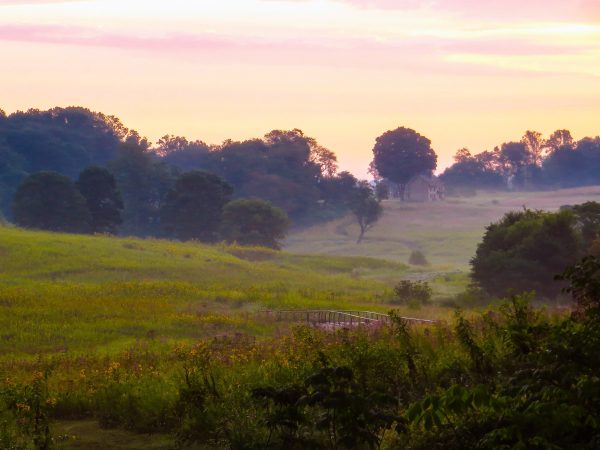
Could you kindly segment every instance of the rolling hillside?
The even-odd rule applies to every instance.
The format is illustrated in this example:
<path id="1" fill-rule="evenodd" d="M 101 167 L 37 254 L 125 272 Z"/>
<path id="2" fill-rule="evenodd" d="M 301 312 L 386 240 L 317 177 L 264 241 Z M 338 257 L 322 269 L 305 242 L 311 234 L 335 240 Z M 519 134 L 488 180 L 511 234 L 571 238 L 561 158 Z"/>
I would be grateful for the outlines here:
<path id="1" fill-rule="evenodd" d="M 254 312 L 263 309 L 321 308 L 389 310 L 390 283 L 384 280 L 398 280 L 407 269 L 403 264 L 370 258 L 324 257 L 304 256 L 266 250 L 163 241 L 84 236 L 25 231 L 10 227 L 1 227 L 0 235 L 0 359 L 48 353 L 107 352 L 119 351 L 140 341 L 156 343 L 192 339 L 236 332 L 255 335 L 272 334 L 273 326 L 256 319 Z M 425 317 L 431 313 L 420 311 Z"/>
<path id="2" fill-rule="evenodd" d="M 488 193 L 469 198 L 450 198 L 443 202 L 423 204 L 415 203 L 401 203 L 396 200 L 384 201 L 384 216 L 366 235 L 362 244 L 356 245 L 358 228 L 351 216 L 339 220 L 293 233 L 288 239 L 285 247 L 287 251 L 298 253 L 344 256 L 365 256 L 406 263 L 412 250 L 421 250 L 433 266 L 431 270 L 464 272 L 468 270 L 468 263 L 482 237 L 486 226 L 499 219 L 508 211 L 523 208 L 554 210 L 565 204 L 577 204 L 592 200 L 600 201 L 600 186 L 554 191 L 523 193 Z"/>

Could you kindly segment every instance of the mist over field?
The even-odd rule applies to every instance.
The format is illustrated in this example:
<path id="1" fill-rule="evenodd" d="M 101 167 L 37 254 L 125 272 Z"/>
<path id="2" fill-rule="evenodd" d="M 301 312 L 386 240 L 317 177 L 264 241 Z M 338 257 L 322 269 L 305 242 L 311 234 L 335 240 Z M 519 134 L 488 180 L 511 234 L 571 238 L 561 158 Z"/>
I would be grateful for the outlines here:
<path id="1" fill-rule="evenodd" d="M 160 450 L 231 449 L 341 450 L 596 449 L 600 447 L 600 9 L 596 0 L 475 1 L 471 0 L 170 0 L 0 0 L 0 251 L 0 450 Z"/>

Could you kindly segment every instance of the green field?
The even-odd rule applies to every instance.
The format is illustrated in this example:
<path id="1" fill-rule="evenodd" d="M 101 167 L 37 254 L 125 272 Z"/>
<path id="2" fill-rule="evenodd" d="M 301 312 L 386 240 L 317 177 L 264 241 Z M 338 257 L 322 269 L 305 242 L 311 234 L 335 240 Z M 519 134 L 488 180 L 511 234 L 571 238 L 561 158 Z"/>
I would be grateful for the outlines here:
<path id="1" fill-rule="evenodd" d="M 600 186 L 590 187 L 539 192 L 514 192 L 483 193 L 473 197 L 465 198 L 449 197 L 446 201 L 433 203 L 402 203 L 397 200 L 384 200 L 384 214 L 380 220 L 366 235 L 363 243 L 357 246 L 358 227 L 350 216 L 322 225 L 315 226 L 292 234 L 287 240 L 285 250 L 296 253 L 344 256 L 365 256 L 406 263 L 412 250 L 421 250 L 432 265 L 428 271 L 465 272 L 487 225 L 498 220 L 507 212 L 525 207 L 533 209 L 556 210 L 562 205 L 583 203 L 587 201 L 600 201 Z"/>
<path id="2" fill-rule="evenodd" d="M 408 269 L 403 264 L 361 257 L 352 258 L 301 256 L 267 250 L 232 247 L 211 247 L 195 243 L 177 243 L 165 241 L 80 236 L 26 231 L 4 226 L 0 231 L 0 359 L 58 353 L 117 352 L 139 341 L 162 342 L 170 340 L 192 340 L 208 336 L 238 332 L 261 336 L 273 333 L 273 326 L 260 320 L 259 310 L 316 308 L 389 310 L 390 280 L 399 280 Z M 413 313 L 426 315 L 432 312 L 421 310 Z"/>
<path id="3" fill-rule="evenodd" d="M 176 402 L 186 364 L 195 361 L 198 341 L 218 363 L 216 369 L 232 415 L 238 401 L 249 407 L 248 391 L 257 382 L 283 383 L 296 379 L 315 365 L 311 355 L 320 347 L 308 336 L 289 341 L 291 324 L 273 321 L 260 312 L 269 309 L 320 309 L 388 311 L 395 308 L 405 316 L 452 320 L 453 309 L 435 304 L 414 309 L 394 305 L 392 286 L 402 279 L 429 279 L 434 289 L 434 301 L 462 292 L 468 282 L 468 262 L 486 226 L 508 210 L 523 206 L 550 209 L 600 198 L 600 187 L 546 193 L 489 195 L 425 205 L 385 202 L 385 215 L 360 246 L 354 243 L 356 231 L 350 217 L 291 234 L 284 252 L 255 248 L 143 239 L 74 235 L 28 231 L 0 225 L 0 389 L 30 389 L 43 371 L 48 371 L 48 398 L 58 421 L 53 426 L 54 435 L 78 435 L 78 439 L 67 439 L 59 448 L 138 449 L 171 447 Z M 412 268 L 405 263 L 411 250 L 422 250 L 432 265 Z M 331 356 L 346 348 L 343 358 L 354 358 L 352 349 L 332 335 Z M 434 366 L 446 356 L 441 354 L 430 360 Z M 137 433 L 159 430 L 152 438 Z M 300 346 L 311 344 L 308 354 Z"/>

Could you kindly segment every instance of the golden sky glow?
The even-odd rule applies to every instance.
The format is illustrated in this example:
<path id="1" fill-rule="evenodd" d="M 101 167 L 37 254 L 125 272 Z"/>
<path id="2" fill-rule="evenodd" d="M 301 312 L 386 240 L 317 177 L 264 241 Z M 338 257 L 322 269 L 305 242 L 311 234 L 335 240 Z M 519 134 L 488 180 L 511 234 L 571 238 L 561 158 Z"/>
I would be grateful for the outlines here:
<path id="1" fill-rule="evenodd" d="M 364 177 L 375 137 L 396 126 L 410 126 L 431 139 L 444 167 L 458 148 L 466 146 L 476 153 L 508 140 L 519 139 L 526 129 L 535 129 L 547 134 L 558 128 L 570 128 L 576 137 L 600 134 L 600 0 L 331 0 L 142 0 L 0 1 L 0 107 L 9 113 L 22 108 L 80 105 L 121 117 L 124 123 L 152 139 L 171 132 L 211 143 L 260 136 L 274 128 L 300 128 L 337 153 L 342 167 Z"/>

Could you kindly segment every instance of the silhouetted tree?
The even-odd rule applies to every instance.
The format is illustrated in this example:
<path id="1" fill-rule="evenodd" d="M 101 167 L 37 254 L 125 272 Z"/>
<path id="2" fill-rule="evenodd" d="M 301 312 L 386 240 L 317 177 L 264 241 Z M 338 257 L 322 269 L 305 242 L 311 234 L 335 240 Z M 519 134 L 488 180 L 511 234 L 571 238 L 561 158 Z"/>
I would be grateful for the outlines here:
<path id="1" fill-rule="evenodd" d="M 224 205 L 230 200 L 233 190 L 231 186 L 217 175 L 202 171 L 191 171 L 180 176 L 177 180 L 174 187 L 167 195 L 166 200 L 161 212 L 162 223 L 167 231 L 174 234 L 178 239 L 185 240 L 196 239 L 207 242 L 216 240 Z"/>
<path id="2" fill-rule="evenodd" d="M 124 210 L 122 214 L 123 223 L 120 229 L 122 233 L 140 236 L 160 235 L 163 231 L 160 224 L 160 211 L 167 193 L 174 183 L 176 176 L 176 172 L 164 163 L 157 160 L 149 150 L 135 143 L 124 143 L 121 147 L 119 157 L 109 165 L 109 169 L 114 175 L 124 203 Z"/>
<path id="3" fill-rule="evenodd" d="M 485 152 L 473 156 L 468 149 L 460 149 L 454 157 L 455 163 L 444 171 L 440 177 L 450 190 L 463 189 L 504 189 L 506 186 L 503 178 L 500 172 L 496 170 L 496 162 L 491 152 Z"/>
<path id="4" fill-rule="evenodd" d="M 377 138 L 373 151 L 374 157 L 373 164 L 379 175 L 393 182 L 398 184 L 400 197 L 404 201 L 406 186 L 413 176 L 424 173 L 431 173 L 437 166 L 437 156 L 431 147 L 431 141 L 411 129 L 402 127 L 395 130 L 387 132 Z"/>
<path id="5" fill-rule="evenodd" d="M 27 177 L 19 187 L 15 195 L 13 206 L 13 213 L 16 224 L 22 227 L 55 231 L 79 233 L 88 232 L 90 228 L 91 216 L 86 204 L 84 197 L 80 194 L 75 185 L 69 178 L 55 172 L 38 172 Z"/>
<path id="6" fill-rule="evenodd" d="M 81 173 L 76 184 L 77 188 L 86 200 L 87 207 L 91 214 L 91 232 L 99 232 L 116 233 L 117 226 L 122 223 L 121 212 L 123 209 L 123 202 L 114 177 L 107 169 L 98 167 L 89 167 Z"/>
<path id="7" fill-rule="evenodd" d="M 271 247 L 269 248 L 280 249 L 280 241 L 284 238 L 289 225 L 289 220 L 285 211 L 272 205 L 268 202 L 260 199 L 239 199 L 229 203 L 224 207 L 221 226 L 221 236 L 229 243 L 235 242 L 242 245 Z"/>
<path id="8" fill-rule="evenodd" d="M 542 134 L 536 131 L 532 131 L 528 130 L 530 131 L 526 131 L 521 141 L 525 145 L 530 156 L 530 162 L 538 166 L 541 166 L 543 159 L 543 152 L 545 144 Z"/>
<path id="9" fill-rule="evenodd" d="M 561 148 L 567 148 L 572 149 L 574 145 L 574 140 L 569 130 L 564 129 L 560 130 L 557 130 L 551 134 L 549 138 L 545 141 L 544 146 L 547 152 L 551 153 Z"/>
<path id="10" fill-rule="evenodd" d="M 116 157 L 121 138 L 120 133 L 126 133 L 125 129 L 116 118 L 93 112 L 84 108 L 70 107 L 68 108 L 54 108 L 47 111 L 32 110 L 12 114 L 4 121 L 2 133 L 7 143 L 14 152 L 22 156 L 25 163 L 24 169 L 29 173 L 47 170 L 55 171 L 75 178 L 84 168 L 93 165 L 104 165 Z"/>
<path id="11" fill-rule="evenodd" d="M 320 186 L 322 192 L 323 198 L 330 206 L 342 209 L 347 208 L 350 204 L 354 193 L 354 189 L 358 182 L 357 178 L 348 171 L 342 171 L 334 177 L 322 179 Z"/>
<path id="12" fill-rule="evenodd" d="M 585 156 L 582 152 L 575 151 L 569 147 L 561 147 L 556 149 L 545 158 L 543 165 L 544 176 L 548 185 L 553 185 L 559 187 L 573 187 L 585 184 L 585 174 L 587 170 L 587 164 Z"/>
<path id="13" fill-rule="evenodd" d="M 360 229 L 359 236 L 357 240 L 357 244 L 360 244 L 364 238 L 364 234 L 379 220 L 383 212 L 382 206 L 376 197 L 370 185 L 365 181 L 361 181 L 354 190 L 351 209 L 358 222 Z"/>
<path id="14" fill-rule="evenodd" d="M 155 151 L 161 157 L 163 161 L 180 169 L 185 171 L 201 169 L 206 170 L 210 168 L 211 162 L 210 147 L 205 143 L 199 140 L 191 142 L 183 137 L 168 135 L 164 135 L 158 142 Z"/>
<path id="15" fill-rule="evenodd" d="M 498 152 L 498 160 L 503 170 L 503 174 L 506 176 L 516 175 L 519 171 L 521 169 L 529 164 L 533 163 L 534 156 L 529 152 L 527 146 L 521 142 L 510 142 L 508 143 L 504 143 L 499 150 L 495 150 Z"/>

